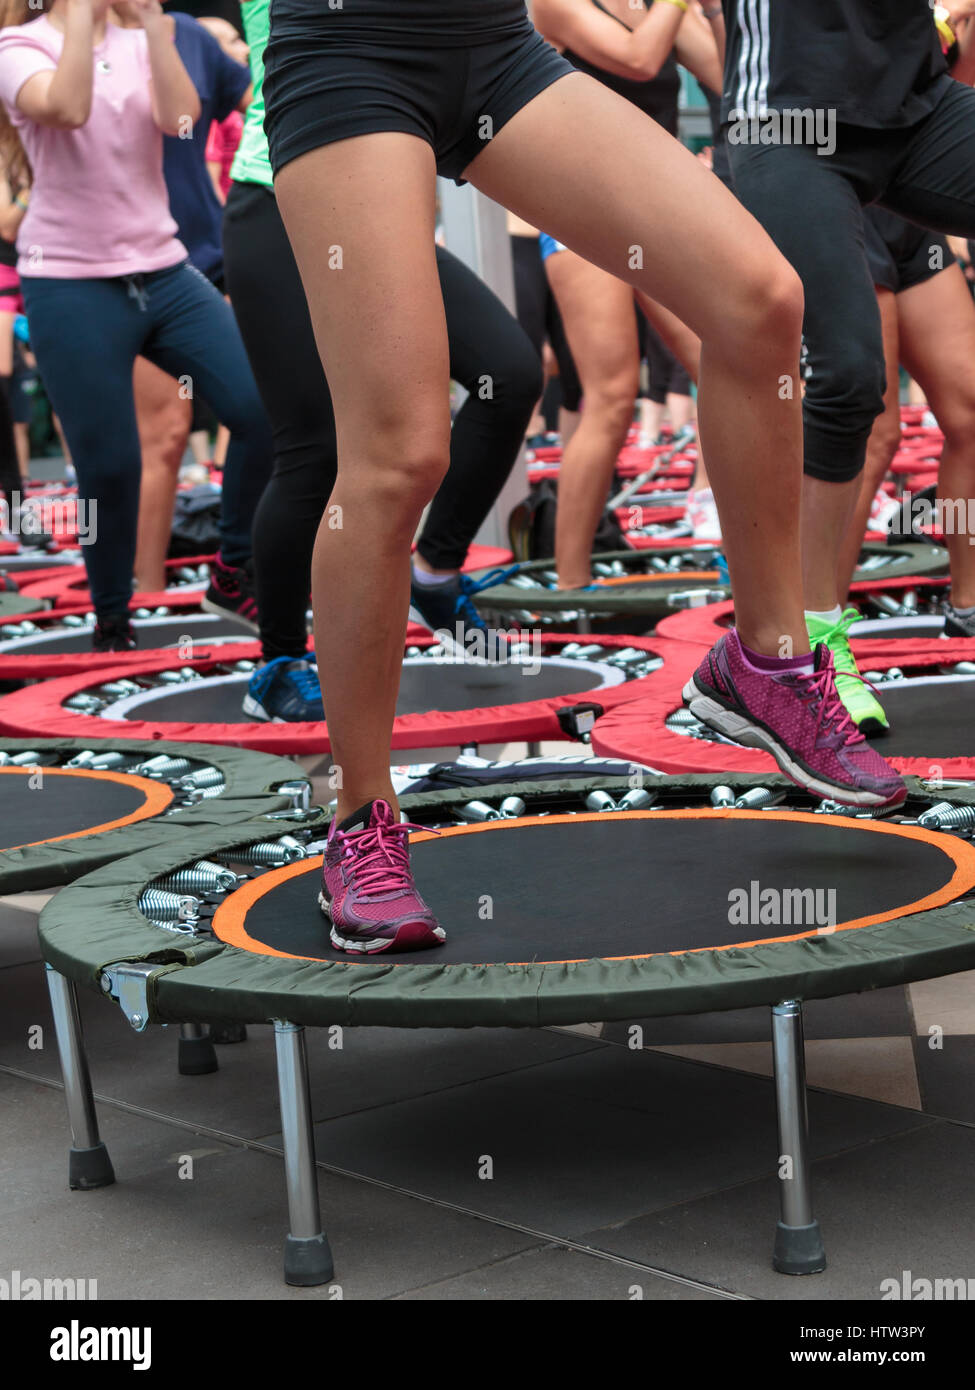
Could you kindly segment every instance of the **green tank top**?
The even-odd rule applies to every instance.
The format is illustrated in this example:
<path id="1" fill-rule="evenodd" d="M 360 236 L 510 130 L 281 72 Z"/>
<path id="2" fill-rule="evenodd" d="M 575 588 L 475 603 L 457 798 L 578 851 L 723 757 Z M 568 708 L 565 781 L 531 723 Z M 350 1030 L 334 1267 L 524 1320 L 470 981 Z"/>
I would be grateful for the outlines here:
<path id="1" fill-rule="evenodd" d="M 249 46 L 249 59 L 253 88 L 253 96 L 245 114 L 243 134 L 231 170 L 231 178 L 237 182 L 254 183 L 273 189 L 273 179 L 267 139 L 264 129 L 265 106 L 263 93 L 264 55 L 269 36 L 270 22 L 270 0 L 241 0 L 241 10 L 246 40 Z"/>

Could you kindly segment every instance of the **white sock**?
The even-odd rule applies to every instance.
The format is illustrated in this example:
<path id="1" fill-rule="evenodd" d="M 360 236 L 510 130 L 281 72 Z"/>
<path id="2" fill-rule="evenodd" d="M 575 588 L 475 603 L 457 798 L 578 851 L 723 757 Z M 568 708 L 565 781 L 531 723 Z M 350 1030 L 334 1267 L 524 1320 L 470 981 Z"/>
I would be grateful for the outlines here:
<path id="1" fill-rule="evenodd" d="M 422 586 L 435 586 L 447 583 L 456 578 L 456 574 L 452 573 L 445 575 L 438 575 L 432 574 L 413 565 L 412 570 L 413 576 L 415 581 Z"/>
<path id="2" fill-rule="evenodd" d="M 842 606 L 838 604 L 830 610 L 825 611 L 805 610 L 805 615 L 806 619 L 813 618 L 829 622 L 836 622 L 842 617 Z"/>
<path id="3" fill-rule="evenodd" d="M 957 616 L 966 618 L 975 615 L 975 607 L 962 608 L 952 603 L 950 605 L 953 611 Z"/>

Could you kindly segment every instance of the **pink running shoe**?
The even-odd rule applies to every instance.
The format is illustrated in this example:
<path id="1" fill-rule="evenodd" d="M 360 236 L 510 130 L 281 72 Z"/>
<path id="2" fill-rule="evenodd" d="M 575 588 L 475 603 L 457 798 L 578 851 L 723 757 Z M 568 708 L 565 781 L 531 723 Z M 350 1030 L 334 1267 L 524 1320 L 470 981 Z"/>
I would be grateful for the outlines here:
<path id="1" fill-rule="evenodd" d="M 332 923 L 330 938 L 334 948 L 358 954 L 415 950 L 442 944 L 446 934 L 415 888 L 409 861 L 408 832 L 423 828 L 399 822 L 387 801 L 379 799 L 363 807 L 340 824 L 333 820 L 327 839 L 319 906 Z"/>
<path id="2" fill-rule="evenodd" d="M 745 658 L 737 632 L 732 630 L 711 649 L 683 690 L 684 703 L 701 722 L 739 744 L 769 751 L 785 774 L 804 789 L 849 805 L 894 808 L 906 799 L 906 787 L 900 776 L 866 741 L 844 707 L 836 690 L 832 655 L 824 643 L 815 647 L 815 669 L 810 675 L 797 670 L 763 672 Z"/>

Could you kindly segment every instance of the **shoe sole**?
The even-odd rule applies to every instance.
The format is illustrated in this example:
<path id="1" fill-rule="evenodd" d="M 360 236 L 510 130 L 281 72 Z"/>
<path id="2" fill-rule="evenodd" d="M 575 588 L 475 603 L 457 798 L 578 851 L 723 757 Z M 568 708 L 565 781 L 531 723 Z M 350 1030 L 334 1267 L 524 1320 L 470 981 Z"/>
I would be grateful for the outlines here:
<path id="1" fill-rule="evenodd" d="M 803 789 L 845 804 L 869 807 L 896 807 L 906 799 L 906 786 L 895 797 L 884 797 L 874 792 L 860 791 L 816 777 L 794 761 L 786 749 L 766 730 L 754 724 L 744 716 L 728 709 L 702 692 L 692 679 L 685 686 L 682 693 L 684 701 L 691 713 L 705 725 L 741 745 L 766 751 L 774 758 L 782 772 Z"/>
<path id="2" fill-rule="evenodd" d="M 458 642 L 443 629 L 432 628 L 430 624 L 411 604 L 408 616 L 410 621 L 424 628 L 435 637 L 446 652 L 460 663 L 475 666 L 496 666 L 507 662 L 492 662 L 487 658 L 474 655 L 464 646 Z"/>
<path id="3" fill-rule="evenodd" d="M 236 610 L 220 604 L 204 596 L 200 602 L 201 608 L 208 613 L 225 618 L 230 617 L 239 622 L 255 633 L 259 633 L 259 625 L 257 621 L 253 621 L 245 617 Z"/>
<path id="4" fill-rule="evenodd" d="M 279 716 L 270 715 L 260 703 L 250 695 L 246 695 L 242 702 L 242 709 L 244 713 L 257 720 L 265 722 L 283 723 L 287 722 Z"/>
<path id="5" fill-rule="evenodd" d="M 325 917 L 331 922 L 330 941 L 334 948 L 354 954 L 371 954 L 399 950 L 404 951 L 422 949 L 442 944 L 446 936 L 443 927 L 431 928 L 423 922 L 407 922 L 401 925 L 393 938 L 344 937 L 339 931 L 332 918 L 329 901 L 321 891 L 318 897 L 319 907 Z"/>

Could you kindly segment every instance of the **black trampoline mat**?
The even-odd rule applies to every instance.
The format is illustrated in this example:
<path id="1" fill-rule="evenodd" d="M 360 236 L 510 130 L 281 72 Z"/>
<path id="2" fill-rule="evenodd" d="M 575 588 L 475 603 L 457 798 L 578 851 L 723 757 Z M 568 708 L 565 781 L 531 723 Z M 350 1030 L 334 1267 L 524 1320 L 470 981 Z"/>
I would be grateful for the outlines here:
<path id="1" fill-rule="evenodd" d="M 417 886 L 448 932 L 446 944 L 435 949 L 370 958 L 385 965 L 414 964 L 423 959 L 432 964 L 529 963 L 643 955 L 757 942 L 816 931 L 817 916 L 840 923 L 902 909 L 944 888 L 955 872 L 955 860 L 934 842 L 905 835 L 777 815 L 673 817 L 653 813 L 517 823 L 413 843 L 412 858 Z M 363 962 L 330 947 L 327 922 L 317 906 L 321 860 L 268 876 L 276 885 L 252 903 L 244 918 L 243 933 L 278 952 L 330 961 Z M 799 923 L 764 922 L 752 911 L 751 882 L 763 890 L 813 889 Z M 231 923 L 231 899 L 215 918 L 216 933 L 233 944 L 242 944 Z M 748 922 L 729 921 L 731 890 L 746 891 Z M 482 920 L 488 899 L 492 918 Z"/>
<path id="2" fill-rule="evenodd" d="M 12 771 L 0 770 L 0 851 L 87 833 L 131 817 L 145 806 L 148 789 L 134 782 L 114 781 L 101 772 L 69 776 L 50 768 L 42 768 L 39 787 L 36 783 L 36 770 Z"/>
<path id="3" fill-rule="evenodd" d="M 593 689 L 602 683 L 602 674 L 586 664 L 565 665 L 549 663 L 543 658 L 537 671 L 532 665 L 479 666 L 421 660 L 403 667 L 396 712 L 398 716 L 441 711 L 457 711 L 528 702 L 539 699 L 569 696 Z M 196 723 L 246 723 L 254 721 L 241 708 L 249 677 L 244 674 L 218 685 L 195 688 L 193 683 L 158 689 L 127 712 L 125 717 L 132 720 L 173 721 Z"/>
<path id="4" fill-rule="evenodd" d="M 883 621 L 882 630 L 867 632 L 860 631 L 858 625 L 854 624 L 849 633 L 851 639 L 857 641 L 866 641 L 941 636 L 943 632 L 943 619 L 937 626 L 933 624 L 920 624 L 916 621 L 912 622 L 908 619 L 900 620 L 892 618 L 884 621 L 871 619 L 867 621 Z"/>
<path id="5" fill-rule="evenodd" d="M 177 644 L 184 635 L 198 643 L 218 638 L 236 638 L 242 641 L 253 640 L 253 629 L 230 618 L 215 617 L 209 621 L 203 620 L 199 614 L 189 614 L 183 617 L 175 616 L 149 624 L 136 618 L 133 624 L 137 632 L 139 649 L 148 650 Z M 45 655 L 86 653 L 92 650 L 91 644 L 92 628 L 86 627 L 68 629 L 57 636 L 45 637 L 42 631 L 27 638 L 19 639 L 10 646 L 11 653 L 22 654 L 34 652 Z M 5 645 L 0 640 L 0 656 L 5 652 Z"/>
<path id="6" fill-rule="evenodd" d="M 883 756 L 935 758 L 975 757 L 975 681 L 948 680 L 927 684 L 907 680 L 903 682 L 885 684 L 878 688 L 878 697 L 890 720 L 890 730 L 869 740 Z"/>

